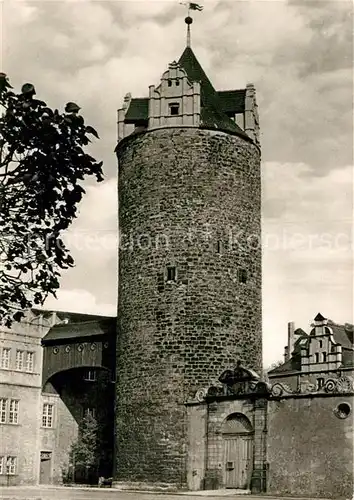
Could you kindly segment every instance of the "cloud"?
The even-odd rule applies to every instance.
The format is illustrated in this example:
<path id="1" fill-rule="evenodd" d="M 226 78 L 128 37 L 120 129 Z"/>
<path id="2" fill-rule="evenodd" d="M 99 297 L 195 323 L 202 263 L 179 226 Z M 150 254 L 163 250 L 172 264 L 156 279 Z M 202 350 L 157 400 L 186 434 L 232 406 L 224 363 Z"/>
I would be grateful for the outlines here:
<path id="1" fill-rule="evenodd" d="M 98 301 L 97 297 L 85 290 L 81 289 L 77 289 L 67 290 L 63 289 L 58 292 L 58 300 L 52 297 L 48 298 L 44 306 L 44 309 L 52 310 L 63 311 L 109 316 L 116 316 L 117 313 L 116 304 L 104 303 Z M 73 305 L 75 308 L 73 312 Z"/>
<path id="2" fill-rule="evenodd" d="M 118 225 L 117 202 L 117 188 L 116 179 L 112 179 L 105 182 L 86 187 L 87 193 L 80 205 L 78 217 L 64 236 L 64 241 L 70 250 L 75 262 L 75 267 L 62 273 L 61 287 L 65 289 L 77 288 L 86 290 L 100 301 L 116 304 L 118 272 Z"/>
<path id="3" fill-rule="evenodd" d="M 264 208 L 263 239 L 263 262 L 264 278 L 263 282 L 264 338 L 264 358 L 267 366 L 276 359 L 282 359 L 286 336 L 287 321 L 295 321 L 297 326 L 307 330 L 310 322 L 318 312 L 338 322 L 353 322 L 353 249 L 352 230 L 353 208 L 353 167 L 349 166 L 334 170 L 321 177 L 317 177 L 309 166 L 304 164 L 284 164 L 271 162 L 263 164 Z"/>

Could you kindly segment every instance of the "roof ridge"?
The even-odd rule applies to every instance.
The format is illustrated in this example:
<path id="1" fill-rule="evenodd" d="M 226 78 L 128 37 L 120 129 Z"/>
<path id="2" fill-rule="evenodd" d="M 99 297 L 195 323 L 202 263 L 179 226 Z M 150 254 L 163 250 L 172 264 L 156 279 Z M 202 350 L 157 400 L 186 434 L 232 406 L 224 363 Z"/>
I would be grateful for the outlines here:
<path id="1" fill-rule="evenodd" d="M 70 327 L 77 327 L 81 325 L 96 323 L 99 321 L 103 321 L 112 319 L 116 319 L 115 315 L 111 317 L 103 316 L 100 319 L 98 316 L 98 318 L 90 320 L 73 322 L 64 322 L 57 324 L 53 325 L 51 329 L 55 328 Z"/>
<path id="2" fill-rule="evenodd" d="M 219 129 L 240 134 L 241 136 L 251 140 L 249 136 L 223 111 L 219 95 L 209 79 L 195 55 L 193 51 L 190 47 L 186 47 L 178 61 L 178 63 L 185 71 L 191 82 L 200 82 L 201 98 L 201 125 L 202 127 Z"/>

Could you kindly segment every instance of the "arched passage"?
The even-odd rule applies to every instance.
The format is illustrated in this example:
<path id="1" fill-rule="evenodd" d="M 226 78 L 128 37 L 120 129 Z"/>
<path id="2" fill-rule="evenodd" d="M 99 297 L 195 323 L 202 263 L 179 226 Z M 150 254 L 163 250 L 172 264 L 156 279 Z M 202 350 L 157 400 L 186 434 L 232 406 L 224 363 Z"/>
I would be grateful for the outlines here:
<path id="1" fill-rule="evenodd" d="M 42 396 L 45 403 L 50 404 L 53 422 L 52 427 L 52 433 L 56 435 L 54 443 L 50 449 L 55 460 L 67 464 L 64 472 L 67 476 L 67 480 L 96 484 L 99 476 L 111 477 L 113 466 L 114 426 L 114 383 L 112 383 L 111 370 L 102 366 L 84 365 L 74 368 L 55 372 L 44 384 Z M 78 464 L 70 457 L 73 442 L 85 449 L 83 442 L 88 439 L 89 443 L 95 441 L 95 448 L 90 467 Z M 92 424 L 88 431 L 86 424 L 88 416 Z"/>
<path id="2" fill-rule="evenodd" d="M 246 490 L 250 488 L 253 464 L 253 451 L 254 429 L 249 419 L 243 413 L 233 413 L 227 417 L 222 426 L 222 432 L 224 444 L 225 480 L 224 485 L 228 488 L 242 489 Z"/>

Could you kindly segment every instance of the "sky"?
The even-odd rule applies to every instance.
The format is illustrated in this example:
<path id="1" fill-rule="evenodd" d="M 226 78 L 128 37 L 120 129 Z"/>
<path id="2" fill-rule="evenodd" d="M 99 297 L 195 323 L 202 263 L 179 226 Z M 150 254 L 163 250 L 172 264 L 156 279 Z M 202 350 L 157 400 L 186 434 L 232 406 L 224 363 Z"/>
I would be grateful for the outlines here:
<path id="1" fill-rule="evenodd" d="M 204 11 L 193 13 L 192 48 L 215 88 L 222 90 L 242 88 L 249 82 L 255 84 L 260 117 L 262 153 L 263 225 L 263 348 L 265 365 L 281 360 L 287 337 L 287 323 L 291 321 L 306 331 L 317 312 L 339 323 L 353 322 L 353 260 L 352 256 L 353 184 L 353 105 L 352 2 L 336 0 L 235 0 L 225 1 L 203 0 Z M 117 282 L 117 164 L 114 152 L 116 141 L 116 110 L 121 107 L 125 93 L 129 92 L 135 97 L 148 96 L 148 85 L 158 84 L 169 63 L 178 59 L 185 47 L 185 7 L 174 0 L 152 1 L 148 0 L 132 1 L 44 0 L 40 1 L 2 0 L 0 4 L 2 69 L 17 90 L 26 82 L 34 83 L 39 98 L 62 110 L 68 101 L 78 102 L 86 121 L 97 129 L 101 139 L 91 146 L 92 155 L 104 161 L 105 181 L 99 184 L 91 181 L 86 184 L 87 195 L 80 205 L 79 216 L 65 237 L 77 266 L 63 273 L 58 300 L 48 298 L 45 308 L 110 315 L 116 315 Z"/>

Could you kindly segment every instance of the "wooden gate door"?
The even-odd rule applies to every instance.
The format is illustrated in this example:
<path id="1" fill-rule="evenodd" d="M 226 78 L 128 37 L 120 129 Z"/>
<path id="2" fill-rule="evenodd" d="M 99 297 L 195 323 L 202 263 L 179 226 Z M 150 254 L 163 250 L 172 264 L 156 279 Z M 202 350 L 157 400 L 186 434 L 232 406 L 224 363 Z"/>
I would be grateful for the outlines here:
<path id="1" fill-rule="evenodd" d="M 225 436 L 225 443 L 226 479 L 225 483 L 226 488 L 245 489 L 249 489 L 250 485 L 252 470 L 253 442 L 253 435 L 237 435 L 233 436 Z"/>
<path id="2" fill-rule="evenodd" d="M 40 457 L 40 484 L 50 484 L 51 482 L 51 469 L 52 463 L 51 457 L 52 459 L 52 453 L 50 452 L 41 452 Z"/>

